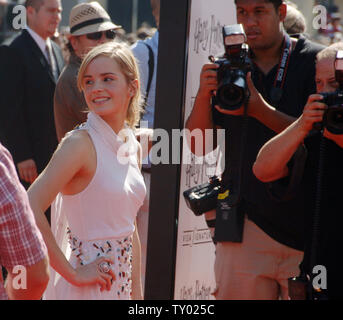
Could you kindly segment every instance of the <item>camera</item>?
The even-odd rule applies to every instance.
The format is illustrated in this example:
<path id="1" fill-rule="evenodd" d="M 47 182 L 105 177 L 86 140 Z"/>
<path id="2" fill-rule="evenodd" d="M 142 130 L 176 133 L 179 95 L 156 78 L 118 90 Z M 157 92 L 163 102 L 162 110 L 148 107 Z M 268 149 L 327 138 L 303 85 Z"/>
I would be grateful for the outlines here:
<path id="1" fill-rule="evenodd" d="M 336 80 L 339 84 L 339 88 L 337 91 L 328 93 L 321 93 L 323 99 L 321 102 L 325 103 L 328 107 L 325 112 L 323 117 L 323 121 L 322 125 L 329 131 L 334 134 L 343 134 L 343 50 L 339 50 L 337 53 L 335 63 L 335 76 Z"/>
<path id="2" fill-rule="evenodd" d="M 215 208 L 217 204 L 217 198 L 220 188 L 221 181 L 219 177 L 215 176 L 210 178 L 210 181 L 204 184 L 193 187 L 183 192 L 184 197 L 188 208 L 192 210 L 195 215 L 198 216 Z"/>
<path id="3" fill-rule="evenodd" d="M 223 38 L 225 50 L 224 57 L 214 60 L 213 56 L 211 61 L 219 65 L 217 72 L 218 88 L 216 94 L 213 98 L 212 105 L 217 105 L 224 109 L 231 110 L 239 109 L 247 100 L 249 93 L 246 80 L 246 75 L 251 69 L 252 63 L 248 56 L 248 47 L 246 43 L 246 36 L 242 24 L 223 26 Z"/>

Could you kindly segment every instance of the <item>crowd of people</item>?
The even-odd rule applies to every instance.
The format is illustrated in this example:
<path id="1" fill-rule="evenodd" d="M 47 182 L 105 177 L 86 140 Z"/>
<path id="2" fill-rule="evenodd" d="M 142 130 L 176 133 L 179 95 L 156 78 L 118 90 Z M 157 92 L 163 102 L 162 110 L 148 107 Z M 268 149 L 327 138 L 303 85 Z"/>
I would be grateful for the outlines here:
<path id="1" fill-rule="evenodd" d="M 71 8 L 68 31 L 55 38 L 62 11 L 60 0 L 26 0 L 28 28 L 24 30 L 8 45 L 0 46 L 0 75 L 0 105 L 3 111 L 0 120 L 0 264 L 5 269 L 0 275 L 0 299 L 75 299 L 100 300 L 143 299 L 148 229 L 151 164 L 148 156 L 150 146 L 142 148 L 141 141 L 152 138 L 154 123 L 159 26 L 160 0 L 151 0 L 151 8 L 158 28 L 152 32 L 143 25 L 135 37 L 127 35 L 98 2 L 81 3 Z M 218 84 L 217 63 L 206 63 L 201 69 L 198 93 L 185 127 L 190 130 L 225 129 L 225 169 L 222 175 L 217 206 L 210 215 L 214 217 L 216 254 L 214 270 L 216 287 L 213 293 L 216 299 L 269 300 L 297 298 L 290 290 L 297 279 L 303 286 L 302 299 L 341 299 L 338 250 L 340 246 L 339 229 L 341 224 L 339 194 L 334 182 L 341 181 L 340 160 L 343 156 L 343 131 L 336 130 L 340 124 L 343 83 L 343 42 L 326 47 L 308 38 L 305 17 L 295 6 L 280 0 L 235 0 L 238 23 L 243 25 L 253 67 L 246 77 L 249 96 L 236 108 L 215 103 Z M 27 269 L 27 283 L 24 289 L 14 281 L 16 265 Z M 324 266 L 330 280 L 323 279 L 316 288 L 313 284 L 316 266 Z M 227 210 L 233 207 L 235 226 L 228 229 L 223 227 Z M 334 129 L 328 126 L 327 111 L 333 105 L 339 109 L 331 119 Z M 144 121 L 148 126 L 139 129 L 139 121 Z M 198 149 L 189 141 L 193 152 Z"/>

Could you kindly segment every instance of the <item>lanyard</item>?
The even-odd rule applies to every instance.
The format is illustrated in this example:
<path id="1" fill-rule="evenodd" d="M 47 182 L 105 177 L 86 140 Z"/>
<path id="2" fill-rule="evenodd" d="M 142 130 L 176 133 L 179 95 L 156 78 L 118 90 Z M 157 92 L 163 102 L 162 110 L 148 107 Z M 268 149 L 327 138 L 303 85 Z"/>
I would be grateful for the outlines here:
<path id="1" fill-rule="evenodd" d="M 290 37 L 286 34 L 284 35 L 283 48 L 283 53 L 279 63 L 278 68 L 272 89 L 271 88 L 270 97 L 271 99 L 274 104 L 278 104 L 282 98 L 283 88 L 286 77 L 288 66 L 290 59 L 292 48 L 292 43 Z"/>

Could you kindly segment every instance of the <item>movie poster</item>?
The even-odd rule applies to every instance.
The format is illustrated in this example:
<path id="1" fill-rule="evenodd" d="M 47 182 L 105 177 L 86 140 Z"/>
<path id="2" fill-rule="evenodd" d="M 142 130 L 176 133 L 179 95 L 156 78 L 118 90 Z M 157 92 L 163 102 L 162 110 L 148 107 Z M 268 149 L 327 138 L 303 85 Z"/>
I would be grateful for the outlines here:
<path id="1" fill-rule="evenodd" d="M 192 187 L 207 182 L 210 176 L 223 170 L 220 152 L 214 152 L 203 158 L 199 158 L 190 153 L 187 143 L 184 143 L 180 187 L 180 197 L 177 246 L 174 298 L 182 300 L 200 300 L 213 299 L 212 293 L 215 288 L 214 268 L 215 248 L 208 228 L 203 215 L 198 217 L 187 207 L 182 192 Z M 236 23 L 236 12 L 233 0 L 192 0 L 191 5 L 189 23 L 188 46 L 186 54 L 187 59 L 186 78 L 186 87 L 184 113 L 186 121 L 192 109 L 198 88 L 201 68 L 207 62 L 210 55 L 217 56 L 224 54 L 222 31 L 222 26 Z"/>

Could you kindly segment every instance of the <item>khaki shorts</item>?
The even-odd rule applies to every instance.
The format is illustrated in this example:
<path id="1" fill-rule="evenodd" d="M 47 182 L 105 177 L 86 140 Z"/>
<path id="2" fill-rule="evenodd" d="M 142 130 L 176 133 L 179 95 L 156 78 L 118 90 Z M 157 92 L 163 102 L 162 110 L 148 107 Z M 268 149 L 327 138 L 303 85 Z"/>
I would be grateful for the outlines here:
<path id="1" fill-rule="evenodd" d="M 243 239 L 243 243 L 221 242 L 216 245 L 215 275 L 216 281 L 216 288 L 214 294 L 217 300 L 267 300 L 288 299 L 288 278 L 299 275 L 299 266 L 303 257 L 303 252 L 291 248 L 279 243 L 271 238 L 250 220 L 245 219 Z"/>

